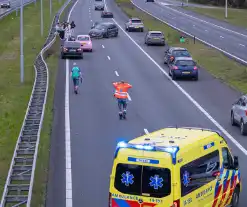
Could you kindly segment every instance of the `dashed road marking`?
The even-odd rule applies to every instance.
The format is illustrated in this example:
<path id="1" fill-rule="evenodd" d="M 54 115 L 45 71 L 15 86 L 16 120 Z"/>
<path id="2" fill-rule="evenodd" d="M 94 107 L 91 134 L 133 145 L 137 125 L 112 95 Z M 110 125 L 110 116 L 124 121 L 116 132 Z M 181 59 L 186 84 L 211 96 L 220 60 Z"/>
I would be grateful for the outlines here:
<path id="1" fill-rule="evenodd" d="M 225 37 L 221 36 L 219 37 L 223 39 Z"/>
<path id="2" fill-rule="evenodd" d="M 102 44 L 102 48 L 105 48 L 104 44 L 103 46 Z"/>
<path id="3" fill-rule="evenodd" d="M 116 76 L 119 76 L 118 72 L 116 70 L 115 72 Z"/>
<path id="4" fill-rule="evenodd" d="M 243 44 L 239 44 L 240 46 L 245 47 L 245 45 Z"/>
<path id="5" fill-rule="evenodd" d="M 111 60 L 110 56 L 107 56 L 108 60 Z"/>
<path id="6" fill-rule="evenodd" d="M 145 134 L 149 134 L 148 130 L 145 128 L 144 129 Z"/>

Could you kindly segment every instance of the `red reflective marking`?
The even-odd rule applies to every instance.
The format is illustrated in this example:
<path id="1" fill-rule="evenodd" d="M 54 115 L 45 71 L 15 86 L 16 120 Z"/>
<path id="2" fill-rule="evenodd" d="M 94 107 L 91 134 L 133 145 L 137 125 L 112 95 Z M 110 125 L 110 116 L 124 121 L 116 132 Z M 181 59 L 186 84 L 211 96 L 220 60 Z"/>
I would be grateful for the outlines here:
<path id="1" fill-rule="evenodd" d="M 221 184 L 218 188 L 217 194 L 216 194 L 213 205 L 212 206 L 212 207 L 216 207 L 217 201 L 218 203 L 218 198 L 222 188 L 222 186 Z"/>
<path id="2" fill-rule="evenodd" d="M 223 204 L 226 196 L 226 192 L 227 192 L 229 186 L 230 180 L 227 180 L 226 187 L 224 190 L 222 197 L 222 198 L 219 205 L 217 206 L 219 207 Z"/>
<path id="3" fill-rule="evenodd" d="M 140 207 L 140 205 L 137 201 L 125 200 L 129 205 L 131 207 Z"/>

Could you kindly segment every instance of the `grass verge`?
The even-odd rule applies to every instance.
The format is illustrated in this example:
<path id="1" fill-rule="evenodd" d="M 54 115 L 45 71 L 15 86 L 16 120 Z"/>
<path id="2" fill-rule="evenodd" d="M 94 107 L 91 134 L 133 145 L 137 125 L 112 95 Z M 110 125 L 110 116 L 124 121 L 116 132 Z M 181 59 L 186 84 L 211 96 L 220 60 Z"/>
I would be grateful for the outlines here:
<path id="1" fill-rule="evenodd" d="M 167 42 L 169 45 L 181 47 L 185 47 L 189 50 L 193 57 L 198 63 L 200 67 L 204 68 L 214 76 L 222 81 L 235 88 L 247 94 L 247 69 L 242 65 L 228 58 L 221 53 L 216 50 L 209 47 L 203 44 L 198 41 L 194 42 L 190 37 L 186 38 L 186 43 L 180 43 L 179 38 L 181 33 L 175 30 L 135 7 L 129 0 L 116 0 L 116 2 L 121 9 L 130 17 L 137 17 L 141 19 L 144 23 L 145 27 L 151 30 L 159 30 L 164 32 L 166 36 Z"/>
<path id="2" fill-rule="evenodd" d="M 31 4 L 25 7 L 23 12 L 24 16 L 24 57 L 25 81 L 22 85 L 20 82 L 20 57 L 20 45 L 19 32 L 20 18 L 14 13 L 7 16 L 0 21 L 0 26 L 1 30 L 0 35 L 0 60 L 1 64 L 0 81 L 0 155 L 0 195 L 2 195 L 4 186 L 16 143 L 27 107 L 33 85 L 35 73 L 33 64 L 36 57 L 44 43 L 52 21 L 55 14 L 65 1 L 52 1 L 53 13 L 50 18 L 49 0 L 43 0 L 44 32 L 44 36 L 41 38 L 40 23 L 40 1 L 37 1 L 37 4 Z"/>
<path id="3" fill-rule="evenodd" d="M 236 26 L 247 28 L 247 9 L 238 9 L 228 8 L 228 18 L 225 18 L 225 9 L 223 8 L 202 8 L 188 7 L 184 7 L 185 9 L 210 17 L 227 22 Z"/>
<path id="4" fill-rule="evenodd" d="M 32 197 L 32 201 L 31 206 L 40 207 L 44 207 L 45 203 L 47 187 L 48 179 L 49 162 L 50 154 L 50 141 L 52 129 L 53 117 L 53 112 L 54 94 L 57 74 L 58 64 L 60 57 L 60 39 L 57 37 L 56 41 L 50 49 L 46 52 L 47 56 L 46 60 L 45 60 L 49 69 L 49 89 L 47 99 L 44 119 L 40 139 L 39 148 L 36 167 L 34 184 Z M 64 20 L 64 18 L 73 3 L 71 1 L 65 9 L 60 17 L 61 20 Z"/>

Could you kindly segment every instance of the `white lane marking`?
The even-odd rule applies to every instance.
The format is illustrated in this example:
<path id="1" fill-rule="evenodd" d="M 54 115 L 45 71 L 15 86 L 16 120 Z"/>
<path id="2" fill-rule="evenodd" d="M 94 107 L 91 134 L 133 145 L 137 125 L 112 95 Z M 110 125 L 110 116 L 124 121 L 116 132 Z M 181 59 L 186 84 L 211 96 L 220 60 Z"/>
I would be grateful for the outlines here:
<path id="1" fill-rule="evenodd" d="M 116 70 L 115 72 L 116 76 L 119 76 L 118 72 Z"/>
<path id="2" fill-rule="evenodd" d="M 149 134 L 148 130 L 145 128 L 144 129 L 145 134 Z"/>
<path id="3" fill-rule="evenodd" d="M 232 135 L 228 133 L 228 131 L 221 126 L 203 107 L 190 95 L 180 86 L 177 82 L 173 81 L 166 71 L 147 53 L 130 35 L 126 32 L 114 18 L 112 18 L 112 19 L 122 31 L 132 42 L 134 44 L 145 54 L 150 61 L 154 63 L 157 67 L 173 84 L 195 105 L 196 109 L 197 108 L 223 133 L 225 134 L 227 138 L 233 142 L 247 157 L 247 151 L 238 141 L 234 139 Z M 106 9 L 107 11 L 107 7 L 106 0 L 104 0 Z"/>
<path id="4" fill-rule="evenodd" d="M 129 94 L 127 94 L 128 100 L 131 101 L 132 100 Z"/>
<path id="5" fill-rule="evenodd" d="M 65 92 L 65 160 L 66 164 L 65 168 L 66 174 L 66 199 L 66 207 L 73 207 L 72 188 L 72 176 L 71 157 L 71 147 L 70 128 L 70 117 L 69 108 L 70 110 L 69 101 L 69 61 L 70 60 L 66 59 L 66 68 L 65 66 L 66 71 L 66 75 Z M 68 15 L 68 22 L 69 22 L 72 12 L 77 4 L 78 2 L 78 0 L 77 0 L 71 9 Z"/>
<path id="6" fill-rule="evenodd" d="M 107 57 L 109 61 L 111 59 L 108 55 Z"/>
<path id="7" fill-rule="evenodd" d="M 192 26 L 195 27 L 195 25 Z"/>
<path id="8" fill-rule="evenodd" d="M 222 36 L 220 36 L 220 38 L 225 38 Z"/>
<path id="9" fill-rule="evenodd" d="M 245 47 L 245 45 L 243 44 L 239 44 L 240 46 Z"/>
<path id="10" fill-rule="evenodd" d="M 208 32 L 208 30 L 205 30 L 205 32 Z"/>
<path id="11" fill-rule="evenodd" d="M 183 30 L 178 28 L 179 27 L 173 26 L 176 24 L 173 24 L 173 25 L 155 16 L 147 11 L 143 9 L 137 5 L 132 1 L 130 0 L 134 6 L 135 6 L 139 9 L 153 17 L 158 20 L 177 30 L 184 33 L 185 34 L 186 34 L 191 37 L 193 37 L 195 36 Z M 225 54 L 232 57 L 233 58 L 245 64 L 247 64 L 247 61 L 244 60 L 224 50 L 209 43 L 208 42 L 201 39 L 197 37 L 196 38 L 196 39 L 205 44 L 220 51 Z"/>
<path id="12" fill-rule="evenodd" d="M 176 19 L 176 17 L 171 18 L 174 19 Z"/>
<path id="13" fill-rule="evenodd" d="M 105 48 L 103 44 L 102 47 L 103 48 Z"/>
<path id="14" fill-rule="evenodd" d="M 94 20 L 91 19 L 90 21 L 92 22 Z"/>
<path id="15" fill-rule="evenodd" d="M 198 20 L 202 22 L 213 26 L 219 28 L 223 30 L 225 30 L 238 35 L 245 37 L 247 37 L 247 35 L 231 30 L 218 25 L 214 24 L 210 22 L 208 22 L 204 20 L 198 18 L 187 14 L 183 12 L 179 11 L 176 10 L 171 8 L 172 7 L 164 7 L 167 8 L 176 12 L 184 15 L 194 19 Z M 134 4 L 133 1 L 132 3 Z"/>

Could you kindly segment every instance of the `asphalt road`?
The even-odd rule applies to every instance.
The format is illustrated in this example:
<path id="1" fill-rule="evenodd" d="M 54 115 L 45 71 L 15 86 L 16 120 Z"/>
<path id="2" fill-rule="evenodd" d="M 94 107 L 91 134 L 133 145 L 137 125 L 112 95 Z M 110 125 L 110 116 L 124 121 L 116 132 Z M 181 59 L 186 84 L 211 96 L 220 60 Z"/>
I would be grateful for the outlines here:
<path id="1" fill-rule="evenodd" d="M 144 33 L 130 33 L 128 37 L 121 29 L 118 38 L 99 40 L 93 40 L 93 53 L 84 53 L 84 60 L 61 60 L 60 63 L 55 96 L 55 113 L 51 153 L 51 169 L 49 181 L 47 207 L 66 207 L 65 194 L 65 182 L 66 178 L 65 171 L 65 132 L 70 134 L 71 144 L 66 144 L 71 146 L 72 195 L 74 207 L 86 206 L 91 207 L 101 206 L 108 207 L 109 177 L 115 148 L 118 141 L 122 139 L 128 140 L 144 134 L 144 128 L 151 132 L 169 126 L 190 126 L 217 129 L 215 125 L 163 74 L 154 63 L 155 60 L 166 72 L 167 68 L 163 65 L 163 57 L 164 47 L 145 47 L 144 42 Z M 247 145 L 247 138 L 240 135 L 239 129 L 230 125 L 230 108 L 232 103 L 241 95 L 214 79 L 207 72 L 202 70 L 199 81 L 177 81 L 182 88 L 189 94 L 246 149 Z M 79 0 L 71 15 L 70 21 L 74 20 L 77 26 L 75 30 L 76 34 L 87 34 L 93 22 L 101 19 L 99 11 L 94 11 L 93 0 Z M 66 81 L 65 72 L 71 68 L 74 61 L 80 66 L 85 80 L 80 86 L 78 95 L 74 95 L 71 80 L 69 88 L 69 114 L 70 128 L 65 129 L 64 100 L 65 89 L 64 85 Z M 130 93 L 131 101 L 129 101 L 127 119 L 120 121 L 118 117 L 117 103 L 113 97 L 113 91 L 112 82 L 124 79 L 134 86 Z M 240 202 L 240 207 L 245 207 L 247 201 L 246 192 L 247 179 L 243 176 L 247 174 L 246 155 L 226 137 L 234 154 L 239 156 L 243 181 L 243 190 Z M 107 0 L 108 9 L 114 12 L 114 18 L 122 28 L 127 18 L 115 4 L 112 0 Z M 129 37 L 143 48 L 141 50 L 132 42 Z M 148 53 L 149 59 L 144 51 Z"/>
<path id="2" fill-rule="evenodd" d="M 161 0 L 159 1 L 155 1 L 158 2 L 162 3 L 165 6 L 177 6 L 181 7 L 183 1 L 184 5 L 185 6 L 193 7 L 204 8 L 218 8 L 220 7 L 210 6 L 204 5 L 202 4 L 190 3 L 185 0 Z"/>
<path id="3" fill-rule="evenodd" d="M 154 3 L 147 3 L 143 0 L 133 0 L 134 3 L 139 7 L 147 11 L 151 14 L 176 27 L 200 39 L 205 41 L 210 44 L 235 56 L 247 62 L 247 29 L 243 28 L 236 27 L 227 23 L 222 22 L 218 20 L 200 15 L 194 12 L 185 10 L 180 7 L 168 6 L 164 5 L 165 1 L 158 1 Z"/>

